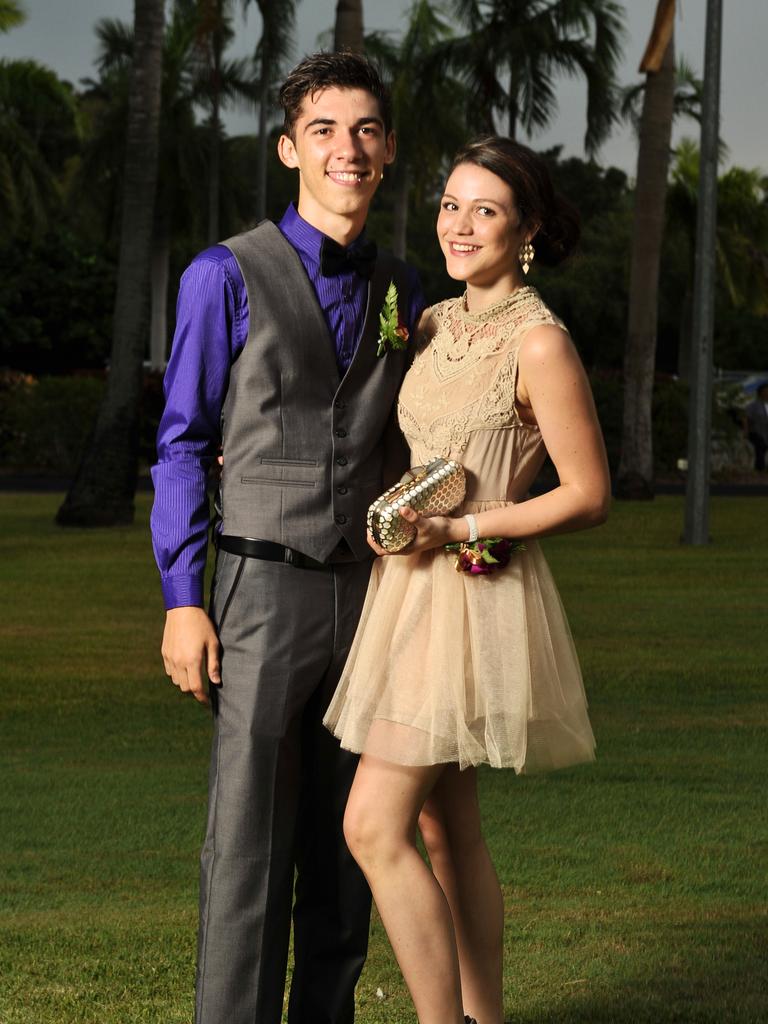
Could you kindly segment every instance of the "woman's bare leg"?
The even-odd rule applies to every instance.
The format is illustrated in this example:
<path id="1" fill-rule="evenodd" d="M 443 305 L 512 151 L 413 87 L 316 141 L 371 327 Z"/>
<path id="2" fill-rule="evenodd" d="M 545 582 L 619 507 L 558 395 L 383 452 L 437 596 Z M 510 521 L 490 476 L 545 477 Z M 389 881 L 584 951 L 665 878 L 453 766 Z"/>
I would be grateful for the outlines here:
<path id="1" fill-rule="evenodd" d="M 413 1000 L 420 1024 L 464 1024 L 457 950 L 451 913 L 443 891 L 416 846 L 417 819 L 425 799 L 445 766 L 406 767 L 364 754 L 361 758 L 348 801 L 344 824 L 345 836 L 350 849 L 369 882 L 378 910 Z"/>
<path id="2" fill-rule="evenodd" d="M 455 764 L 446 768 L 426 801 L 419 819 L 419 825 L 434 873 L 447 897 L 453 919 L 459 957 L 461 984 L 466 1012 L 477 1019 L 478 1024 L 503 1024 L 503 988 L 502 975 L 504 910 L 500 885 L 481 831 L 475 769 L 460 771 Z"/>

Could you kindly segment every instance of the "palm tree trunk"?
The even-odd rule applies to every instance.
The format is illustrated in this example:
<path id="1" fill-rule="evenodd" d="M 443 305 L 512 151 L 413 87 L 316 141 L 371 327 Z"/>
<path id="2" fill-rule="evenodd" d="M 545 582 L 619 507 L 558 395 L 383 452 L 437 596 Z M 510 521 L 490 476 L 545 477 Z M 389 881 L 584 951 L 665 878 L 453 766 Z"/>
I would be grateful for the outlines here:
<path id="1" fill-rule="evenodd" d="M 89 444 L 74 481 L 56 517 L 61 525 L 98 526 L 129 523 L 133 520 L 135 491 L 138 471 L 138 434 L 143 362 L 145 352 L 152 237 L 158 162 L 164 20 L 164 0 L 134 0 L 135 44 L 130 89 L 119 262 L 110 368 L 104 397 Z"/>
<path id="2" fill-rule="evenodd" d="M 263 65 L 261 77 L 259 117 L 259 136 L 257 154 L 257 218 L 259 222 L 266 217 L 267 203 L 267 170 L 268 148 L 268 123 L 267 118 L 269 99 L 269 76 L 267 67 Z"/>
<path id="3" fill-rule="evenodd" d="M 656 73 L 648 71 L 640 127 L 629 292 L 628 327 L 624 358 L 624 402 L 621 456 L 616 484 L 616 495 L 623 498 L 650 499 L 654 493 L 652 433 L 652 405 L 658 318 L 658 289 L 672 123 L 675 76 L 674 61 L 674 38 L 671 34 L 660 68 Z"/>
<path id="4" fill-rule="evenodd" d="M 220 145 L 221 137 L 220 106 L 220 92 L 217 84 L 214 88 L 211 118 L 211 131 L 209 161 L 208 230 L 208 245 L 214 245 L 219 241 L 220 235 L 219 225 L 220 201 Z M 213 70 L 218 84 L 219 78 L 218 67 Z"/>
<path id="5" fill-rule="evenodd" d="M 410 187 L 411 183 L 411 171 L 402 155 L 396 165 L 395 180 L 395 189 L 393 223 L 393 253 L 402 260 L 406 260 L 407 242 L 408 212 Z"/>
<path id="6" fill-rule="evenodd" d="M 168 220 L 165 210 L 160 209 L 157 219 L 152 249 L 151 270 L 151 309 L 150 332 L 150 369 L 158 371 L 165 370 L 167 351 L 167 315 L 170 251 L 170 241 Z"/>
<path id="7" fill-rule="evenodd" d="M 693 291 L 692 287 L 693 275 L 693 268 L 691 268 L 689 280 L 682 303 L 679 331 L 679 345 L 677 365 L 677 372 L 680 379 L 687 383 L 689 380 L 691 364 L 691 352 L 693 309 Z"/>
<path id="8" fill-rule="evenodd" d="M 508 138 L 515 140 L 519 113 L 518 104 L 519 85 L 515 77 L 514 70 L 510 73 L 508 119 Z"/>
<path id="9" fill-rule="evenodd" d="M 359 53 L 364 53 L 363 15 L 362 0 L 337 0 L 334 39 L 334 51 L 348 50 Z"/>
<path id="10" fill-rule="evenodd" d="M 517 111 L 515 107 L 511 105 L 509 109 L 508 126 L 508 135 L 510 139 L 514 140 L 516 139 L 517 117 Z"/>

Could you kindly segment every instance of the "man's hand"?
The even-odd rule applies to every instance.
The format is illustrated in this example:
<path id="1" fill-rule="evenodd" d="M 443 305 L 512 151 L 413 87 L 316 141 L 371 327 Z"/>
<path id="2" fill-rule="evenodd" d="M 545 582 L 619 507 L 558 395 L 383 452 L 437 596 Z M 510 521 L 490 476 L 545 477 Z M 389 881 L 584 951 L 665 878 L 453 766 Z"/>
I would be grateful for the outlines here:
<path id="1" fill-rule="evenodd" d="M 161 650 L 166 673 L 180 690 L 192 694 L 202 705 L 210 703 L 205 681 L 206 675 L 211 682 L 216 684 L 221 682 L 219 641 L 210 618 L 201 607 L 186 606 L 168 610 L 166 617 L 166 622 Z"/>
<path id="2" fill-rule="evenodd" d="M 468 526 L 463 517 L 455 518 L 444 516 L 422 516 L 411 507 L 405 507 L 400 510 L 401 516 L 416 527 L 416 536 L 406 547 L 397 552 L 390 552 L 380 547 L 374 540 L 369 532 L 368 543 L 378 555 L 389 556 L 396 554 L 406 555 L 438 547 L 445 544 L 466 540 L 468 536 Z"/>

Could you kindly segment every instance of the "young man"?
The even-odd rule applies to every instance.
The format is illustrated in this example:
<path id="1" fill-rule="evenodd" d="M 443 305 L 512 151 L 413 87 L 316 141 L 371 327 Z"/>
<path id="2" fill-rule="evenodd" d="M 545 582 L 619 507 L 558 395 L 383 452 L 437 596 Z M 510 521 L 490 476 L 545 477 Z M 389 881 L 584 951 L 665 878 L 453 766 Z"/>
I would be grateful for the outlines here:
<path id="1" fill-rule="evenodd" d="M 399 318 L 412 335 L 424 302 L 415 273 L 365 239 L 364 226 L 370 202 L 395 151 L 388 96 L 373 66 L 355 54 L 310 55 L 290 74 L 280 93 L 286 121 L 278 146 L 281 162 L 299 171 L 299 197 L 277 225 L 267 222 L 197 256 L 182 278 L 174 343 L 165 383 L 167 402 L 159 433 L 152 529 L 168 615 L 162 649 L 166 671 L 179 688 L 213 707 L 214 727 L 207 834 L 202 853 L 196 1023 L 204 1024 L 279 1024 L 282 1014 L 292 901 L 295 963 L 288 1012 L 291 1024 L 350 1024 L 354 1015 L 353 991 L 366 955 L 370 894 L 343 841 L 341 822 L 356 762 L 324 731 L 320 721 L 343 666 L 364 598 L 370 564 L 365 535 L 366 506 L 407 466 L 407 455 L 394 425 L 394 406 L 409 352 L 380 342 L 379 315 L 391 282 L 397 290 Z M 203 608 L 203 574 L 207 537 L 206 475 L 221 446 L 223 453 L 218 551 L 209 618 Z"/>

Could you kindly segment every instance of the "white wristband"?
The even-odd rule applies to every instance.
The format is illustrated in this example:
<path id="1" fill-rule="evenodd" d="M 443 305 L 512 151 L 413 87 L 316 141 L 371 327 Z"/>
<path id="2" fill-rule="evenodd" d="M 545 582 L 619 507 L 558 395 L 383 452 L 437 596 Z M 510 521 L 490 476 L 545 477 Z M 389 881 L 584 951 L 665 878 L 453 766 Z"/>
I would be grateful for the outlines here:
<path id="1" fill-rule="evenodd" d="M 468 524 L 469 528 L 469 533 L 468 542 L 473 543 L 478 540 L 479 533 L 478 532 L 478 527 L 476 517 L 472 514 L 466 514 L 464 517 Z"/>

